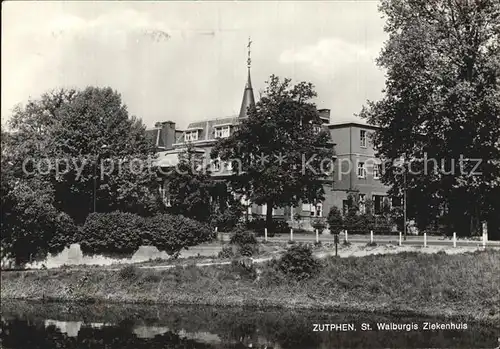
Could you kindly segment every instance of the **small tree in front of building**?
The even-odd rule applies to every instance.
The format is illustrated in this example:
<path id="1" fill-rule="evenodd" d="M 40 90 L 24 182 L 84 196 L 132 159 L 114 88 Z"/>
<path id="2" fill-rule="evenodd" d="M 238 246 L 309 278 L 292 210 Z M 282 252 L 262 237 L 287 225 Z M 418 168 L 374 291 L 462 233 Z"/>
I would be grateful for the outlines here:
<path id="1" fill-rule="evenodd" d="M 330 231 L 333 234 L 339 234 L 344 227 L 344 219 L 341 212 L 339 208 L 335 206 L 333 206 L 330 210 L 327 219 Z"/>
<path id="2" fill-rule="evenodd" d="M 321 123 L 316 106 L 311 100 L 317 96 L 311 83 L 302 82 L 292 87 L 290 79 L 280 80 L 277 76 L 271 75 L 260 101 L 248 109 L 248 118 L 243 119 L 237 130 L 229 137 L 221 140 L 212 151 L 212 158 L 220 157 L 224 161 L 232 159 L 236 161 L 238 166 L 233 166 L 233 172 L 230 178 L 231 188 L 236 192 L 246 196 L 250 201 L 258 205 L 267 205 L 266 216 L 266 223 L 268 230 L 272 230 L 272 208 L 298 205 L 300 201 L 313 202 L 324 198 L 323 183 L 328 178 L 333 155 L 328 133 L 319 131 L 318 127 Z"/>

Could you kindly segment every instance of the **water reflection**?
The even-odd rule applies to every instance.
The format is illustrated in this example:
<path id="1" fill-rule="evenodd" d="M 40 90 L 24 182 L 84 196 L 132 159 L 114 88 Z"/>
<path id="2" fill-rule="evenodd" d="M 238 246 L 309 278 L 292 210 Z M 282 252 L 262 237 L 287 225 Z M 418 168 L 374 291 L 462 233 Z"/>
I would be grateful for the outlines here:
<path id="1" fill-rule="evenodd" d="M 500 328 L 468 322 L 468 330 L 452 331 L 361 331 L 361 323 L 370 323 L 375 330 L 377 322 L 410 322 L 419 323 L 436 320 L 398 317 L 375 316 L 371 314 L 337 314 L 325 312 L 262 311 L 253 309 L 233 308 L 149 306 L 142 305 L 126 306 L 96 304 L 81 306 L 70 304 L 47 304 L 20 302 L 2 303 L 0 343 L 2 348 L 121 348 L 231 348 L 263 348 L 304 349 L 309 348 L 417 348 L 427 347 L 438 348 L 495 348 Z M 356 332 L 315 332 L 312 325 L 317 323 L 355 324 Z"/>

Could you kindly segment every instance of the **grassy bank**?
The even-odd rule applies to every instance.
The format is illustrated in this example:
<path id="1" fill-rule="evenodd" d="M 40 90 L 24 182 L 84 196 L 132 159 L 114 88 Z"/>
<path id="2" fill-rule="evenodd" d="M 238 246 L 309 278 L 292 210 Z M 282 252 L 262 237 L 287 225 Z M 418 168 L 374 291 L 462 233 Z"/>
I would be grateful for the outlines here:
<path id="1" fill-rule="evenodd" d="M 131 266 L 115 271 L 93 268 L 86 270 L 44 270 L 29 272 L 2 272 L 1 289 L 2 299 L 102 302 L 185 304 L 201 304 L 227 306 L 235 305 L 242 306 L 329 309 L 351 311 L 395 312 L 434 316 L 459 316 L 482 321 L 495 322 L 500 318 L 500 281 L 500 251 L 487 251 L 459 255 L 406 253 L 391 255 L 341 259 L 327 258 L 321 261 L 322 265 L 320 273 L 311 279 L 298 282 L 277 274 L 266 264 L 257 266 L 256 272 L 237 265 L 201 267 L 189 266 L 160 271 L 138 269 Z"/>

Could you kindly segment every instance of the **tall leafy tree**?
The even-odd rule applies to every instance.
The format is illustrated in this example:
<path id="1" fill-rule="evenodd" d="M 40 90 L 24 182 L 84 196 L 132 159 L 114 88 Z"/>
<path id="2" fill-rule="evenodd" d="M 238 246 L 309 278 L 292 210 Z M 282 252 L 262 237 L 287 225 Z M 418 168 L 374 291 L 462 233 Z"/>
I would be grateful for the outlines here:
<path id="1" fill-rule="evenodd" d="M 53 189 L 55 209 L 66 212 L 78 222 L 83 222 L 88 214 L 93 211 L 105 212 L 119 210 L 143 214 L 148 214 L 156 209 L 160 201 L 157 188 L 156 173 L 150 169 L 149 165 L 154 155 L 154 148 L 145 135 L 145 127 L 139 119 L 130 116 L 118 93 L 109 88 L 89 87 L 81 91 L 61 90 L 45 94 L 39 99 L 30 101 L 26 106 L 17 108 L 10 122 L 12 136 L 9 143 L 9 148 L 13 155 L 17 177 L 26 180 L 35 178 L 43 181 Z"/>
<path id="2" fill-rule="evenodd" d="M 383 98 L 376 102 L 369 102 L 360 114 L 371 123 L 381 126 L 374 136 L 374 144 L 380 155 L 390 161 L 405 154 L 407 176 L 408 208 L 421 227 L 438 222 L 436 217 L 443 213 L 451 230 L 463 233 L 478 232 L 480 221 L 489 220 L 492 233 L 500 234 L 498 221 L 500 189 L 500 55 L 499 37 L 500 33 L 500 2 L 492 0 L 462 1 L 448 0 L 420 1 L 416 0 L 381 0 L 380 10 L 387 19 L 385 29 L 389 36 L 377 64 L 387 70 L 387 79 Z M 387 166 L 383 181 L 393 186 L 393 191 L 400 194 L 403 189 L 403 176 L 396 166 Z M 411 162 L 411 173 L 407 169 Z"/>
<path id="3" fill-rule="evenodd" d="M 16 173 L 12 156 L 8 146 L 10 135 L 2 130 L 1 136 L 2 142 L 1 165 L 1 190 L 0 194 L 1 202 L 1 238 L 0 242 L 1 258 L 7 257 L 15 262 L 19 267 L 30 261 L 44 258 L 49 253 L 60 252 L 66 246 L 72 243 L 76 228 L 72 220 L 67 214 L 57 211 L 53 204 L 54 197 L 51 187 L 38 179 L 33 179 L 29 181 L 21 180 L 15 176 Z"/>
<path id="4" fill-rule="evenodd" d="M 179 154 L 179 163 L 173 168 L 171 168 L 165 179 L 166 189 L 171 205 L 169 211 L 175 214 L 179 214 L 202 221 L 208 221 L 212 212 L 212 197 L 215 184 L 211 177 L 203 156 L 196 152 L 194 148 L 189 146 L 186 150 Z"/>
<path id="5" fill-rule="evenodd" d="M 328 179 L 333 153 L 327 132 L 321 132 L 319 127 L 321 123 L 317 109 L 312 100 L 317 96 L 311 83 L 302 82 L 292 86 L 290 79 L 282 79 L 272 75 L 267 83 L 267 87 L 255 107 L 249 107 L 248 118 L 243 119 L 237 130 L 229 137 L 221 140 L 212 151 L 212 157 L 220 157 L 223 161 L 233 161 L 233 173 L 230 180 L 232 190 L 246 196 L 250 201 L 259 205 L 267 204 L 266 218 L 268 229 L 272 229 L 272 209 L 289 205 L 296 206 L 300 201 L 313 202 L 324 198 L 324 181 Z"/>

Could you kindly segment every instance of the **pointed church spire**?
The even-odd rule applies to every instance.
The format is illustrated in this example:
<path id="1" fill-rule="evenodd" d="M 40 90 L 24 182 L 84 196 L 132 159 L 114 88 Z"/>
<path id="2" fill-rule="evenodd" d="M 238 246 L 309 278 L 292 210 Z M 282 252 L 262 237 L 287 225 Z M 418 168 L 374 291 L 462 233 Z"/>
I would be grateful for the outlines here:
<path id="1" fill-rule="evenodd" d="M 248 46 L 247 44 L 248 52 L 247 64 L 248 74 L 247 81 L 245 87 L 241 106 L 240 111 L 239 117 L 242 118 L 247 116 L 247 111 L 249 106 L 254 106 L 255 104 L 254 96 L 251 81 L 250 69 L 251 67 L 251 45 L 252 41 L 249 37 Z"/>

